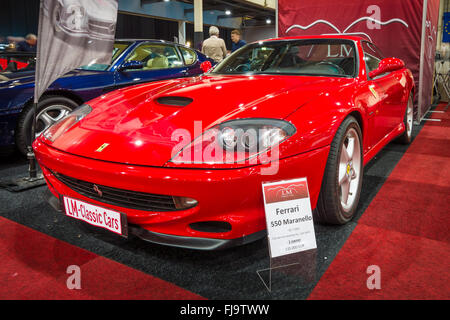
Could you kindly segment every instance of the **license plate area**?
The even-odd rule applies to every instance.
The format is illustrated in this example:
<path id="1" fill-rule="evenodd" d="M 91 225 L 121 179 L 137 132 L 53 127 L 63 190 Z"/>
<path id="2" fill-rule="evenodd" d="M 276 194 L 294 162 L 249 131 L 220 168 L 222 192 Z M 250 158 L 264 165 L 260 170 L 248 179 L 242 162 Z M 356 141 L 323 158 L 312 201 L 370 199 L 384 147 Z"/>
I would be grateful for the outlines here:
<path id="1" fill-rule="evenodd" d="M 128 227 L 126 214 L 122 213 L 77 199 L 65 196 L 61 197 L 63 211 L 65 215 L 75 219 L 80 220 L 93 226 L 101 228 L 126 238 L 128 237 Z"/>

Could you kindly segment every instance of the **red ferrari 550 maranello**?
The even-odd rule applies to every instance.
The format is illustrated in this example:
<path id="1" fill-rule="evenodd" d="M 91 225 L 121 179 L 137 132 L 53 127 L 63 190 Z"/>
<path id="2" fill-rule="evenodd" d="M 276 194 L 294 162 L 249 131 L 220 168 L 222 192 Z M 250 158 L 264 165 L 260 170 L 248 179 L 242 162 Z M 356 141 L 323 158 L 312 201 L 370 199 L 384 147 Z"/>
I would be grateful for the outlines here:
<path id="1" fill-rule="evenodd" d="M 262 188 L 262 183 L 306 177 L 315 220 L 327 223 L 343 224 L 352 219 L 358 204 L 363 175 L 363 166 L 388 143 L 395 138 L 404 143 L 410 143 L 412 133 L 414 84 L 412 74 L 399 59 L 385 58 L 375 45 L 361 38 L 349 36 L 318 36 L 274 39 L 249 44 L 234 53 L 203 76 L 155 82 L 122 89 L 97 98 L 80 107 L 48 129 L 35 141 L 33 146 L 49 187 L 48 199 L 53 206 L 71 217 L 125 236 L 132 234 L 149 241 L 174 246 L 210 250 L 244 244 L 263 237 L 266 233 Z"/>

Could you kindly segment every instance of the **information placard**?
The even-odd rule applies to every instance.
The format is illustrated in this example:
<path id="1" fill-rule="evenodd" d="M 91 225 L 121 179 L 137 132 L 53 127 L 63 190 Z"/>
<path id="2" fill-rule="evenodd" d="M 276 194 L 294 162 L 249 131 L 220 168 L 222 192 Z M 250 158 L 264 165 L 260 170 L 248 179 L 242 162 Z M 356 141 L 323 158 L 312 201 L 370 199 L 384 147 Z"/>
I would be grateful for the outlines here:
<path id="1" fill-rule="evenodd" d="M 306 177 L 292 180 L 268 183 L 263 183 L 263 191 L 265 206 L 266 219 L 269 243 L 270 253 L 271 259 L 285 255 L 317 248 L 311 206 L 307 182 Z"/>

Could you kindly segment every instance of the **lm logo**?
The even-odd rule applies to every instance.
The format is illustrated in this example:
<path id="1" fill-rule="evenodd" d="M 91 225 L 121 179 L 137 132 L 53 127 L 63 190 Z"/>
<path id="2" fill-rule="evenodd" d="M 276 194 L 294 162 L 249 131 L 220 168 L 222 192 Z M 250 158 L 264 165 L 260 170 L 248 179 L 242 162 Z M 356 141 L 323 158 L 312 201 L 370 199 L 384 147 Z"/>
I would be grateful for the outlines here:
<path id="1" fill-rule="evenodd" d="M 339 28 L 329 21 L 323 19 L 319 19 L 315 21 L 309 25 L 305 26 L 297 24 L 290 26 L 286 31 L 288 34 L 291 30 L 296 29 L 307 30 L 319 24 L 323 24 L 329 26 L 333 31 L 330 33 L 325 33 L 325 35 L 331 35 L 335 34 L 342 35 L 355 35 L 364 36 L 371 41 L 372 41 L 371 37 L 365 32 L 359 31 L 351 31 L 351 29 L 360 23 L 366 21 L 366 28 L 369 30 L 378 30 L 385 26 L 389 25 L 393 23 L 399 23 L 408 28 L 410 27 L 405 21 L 399 18 L 391 19 L 387 21 L 381 21 L 381 8 L 376 5 L 372 5 L 367 8 L 366 13 L 369 16 L 364 16 L 359 18 L 352 22 L 343 30 L 339 29 Z"/>
<path id="2" fill-rule="evenodd" d="M 281 198 L 291 197 L 296 193 L 295 189 L 289 188 L 285 188 L 281 190 Z"/>

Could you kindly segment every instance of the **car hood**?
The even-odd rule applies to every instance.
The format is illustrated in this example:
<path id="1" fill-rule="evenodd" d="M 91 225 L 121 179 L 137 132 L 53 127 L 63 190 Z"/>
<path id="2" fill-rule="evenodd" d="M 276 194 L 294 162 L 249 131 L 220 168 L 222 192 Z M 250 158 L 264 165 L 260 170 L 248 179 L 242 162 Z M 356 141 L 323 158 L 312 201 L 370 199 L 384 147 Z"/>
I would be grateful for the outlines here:
<path id="1" fill-rule="evenodd" d="M 151 166 L 162 166 L 172 158 L 174 147 L 184 146 L 207 129 L 228 120 L 243 118 L 270 118 L 283 119 L 300 107 L 323 93 L 324 87 L 337 89 L 352 83 L 353 79 L 317 77 L 280 76 L 259 75 L 261 76 L 206 76 L 173 80 L 136 86 L 116 91 L 91 101 L 92 112 L 52 144 L 54 148 L 80 156 L 102 160 L 128 164 Z M 193 101 L 185 106 L 175 106 L 158 102 L 162 98 L 172 98 L 180 96 L 182 101 Z M 176 129 L 181 129 L 190 134 L 191 139 L 180 141 L 172 138 Z M 99 146 L 106 146 L 99 152 Z"/>

